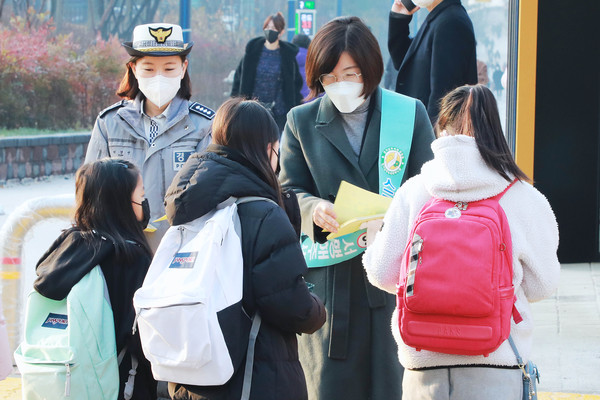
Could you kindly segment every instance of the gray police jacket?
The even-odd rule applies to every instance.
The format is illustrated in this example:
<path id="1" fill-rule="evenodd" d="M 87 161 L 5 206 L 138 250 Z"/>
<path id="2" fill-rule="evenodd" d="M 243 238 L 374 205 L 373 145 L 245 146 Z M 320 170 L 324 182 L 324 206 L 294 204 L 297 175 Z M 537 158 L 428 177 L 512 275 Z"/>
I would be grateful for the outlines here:
<path id="1" fill-rule="evenodd" d="M 141 112 L 141 98 L 139 94 L 135 100 L 123 100 L 107 108 L 100 113 L 96 120 L 88 147 L 85 162 L 91 162 L 104 157 L 118 157 L 130 161 L 142 171 L 146 197 L 149 203 L 152 221 L 165 215 L 164 198 L 166 191 L 174 177 L 192 153 L 201 151 L 210 143 L 212 120 L 215 114 L 213 110 L 198 103 L 191 103 L 177 95 L 168 107 L 171 107 L 163 132 L 159 134 L 151 146 L 148 144 Z"/>

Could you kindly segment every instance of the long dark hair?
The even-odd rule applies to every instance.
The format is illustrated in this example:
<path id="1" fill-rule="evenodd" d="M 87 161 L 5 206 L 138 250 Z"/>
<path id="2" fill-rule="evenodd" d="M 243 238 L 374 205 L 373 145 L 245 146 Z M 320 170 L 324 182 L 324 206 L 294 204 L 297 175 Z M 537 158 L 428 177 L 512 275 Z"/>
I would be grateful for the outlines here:
<path id="1" fill-rule="evenodd" d="M 135 99 L 140 92 L 142 96 L 144 96 L 139 89 L 138 82 L 133 72 L 132 65 L 134 65 L 143 57 L 139 56 L 132 56 L 126 65 L 127 69 L 124 76 L 121 81 L 116 93 L 119 96 L 126 99 L 131 100 Z M 181 81 L 181 85 L 177 95 L 187 100 L 191 99 L 192 92 L 191 81 L 187 68 Z M 180 56 L 182 63 L 186 60 L 186 55 Z"/>
<path id="2" fill-rule="evenodd" d="M 279 128 L 268 110 L 255 100 L 245 100 L 241 98 L 231 98 L 224 102 L 217 111 L 212 126 L 212 142 L 235 149 L 243 155 L 264 177 L 269 185 L 276 191 L 279 205 L 283 205 L 280 186 L 276 175 L 272 168 L 267 148 L 269 144 L 273 145 L 279 141 Z"/>
<path id="3" fill-rule="evenodd" d="M 383 75 L 384 70 L 383 61 L 380 48 L 376 38 L 368 27 L 359 17 L 339 17 L 332 20 L 319 29 L 308 48 L 306 63 L 306 81 L 310 91 L 307 100 L 318 96 L 325 91 L 319 80 L 320 75 L 330 73 L 336 66 L 342 53 L 347 52 L 357 64 L 361 71 L 364 85 L 361 95 L 370 96 L 377 88 Z"/>
<path id="4" fill-rule="evenodd" d="M 133 245 L 126 240 L 133 240 L 151 255 L 151 251 L 140 224 L 137 220 L 132 205 L 132 195 L 138 183 L 140 172 L 131 162 L 121 159 L 105 158 L 89 164 L 85 164 L 76 171 L 76 207 L 74 219 L 74 226 L 81 230 L 84 238 L 92 238 L 96 233 L 104 236 L 115 244 L 117 251 L 130 259 L 134 257 Z"/>
<path id="5" fill-rule="evenodd" d="M 466 85 L 455 89 L 442 98 L 436 129 L 437 135 L 448 128 L 459 134 L 474 136 L 480 154 L 487 165 L 495 170 L 508 181 L 512 181 L 511 174 L 515 179 L 530 181 L 529 177 L 517 166 L 503 133 L 495 97 L 489 89 L 481 84 L 475 85 Z"/>

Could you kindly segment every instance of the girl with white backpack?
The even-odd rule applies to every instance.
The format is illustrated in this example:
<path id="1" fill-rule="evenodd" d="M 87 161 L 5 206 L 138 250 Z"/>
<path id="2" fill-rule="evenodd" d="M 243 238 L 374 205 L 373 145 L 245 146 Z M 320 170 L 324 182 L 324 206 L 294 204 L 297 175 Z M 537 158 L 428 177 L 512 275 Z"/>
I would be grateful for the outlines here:
<path id="1" fill-rule="evenodd" d="M 231 332 L 230 326 L 239 326 L 238 316 L 224 317 L 221 325 L 234 367 L 233 376 L 222 385 L 200 386 L 173 381 L 169 382 L 169 393 L 173 399 L 242 399 L 242 388 L 246 369 L 244 361 L 248 344 L 251 318 L 258 313 L 262 319 L 254 350 L 254 363 L 248 366 L 252 371 L 249 399 L 275 400 L 279 399 L 304 400 L 308 397 L 303 369 L 298 358 L 297 333 L 313 333 L 324 324 L 326 315 L 322 301 L 310 292 L 303 276 L 307 269 L 297 235 L 286 213 L 276 173 L 279 161 L 279 129 L 269 112 L 257 102 L 235 98 L 226 101 L 218 110 L 213 123 L 212 142 L 203 153 L 192 155 L 175 178 L 166 194 L 166 211 L 171 225 L 185 224 L 205 215 L 230 198 L 259 197 L 271 200 L 239 203 L 237 208 L 241 229 L 241 250 L 243 258 L 243 288 L 242 303 L 246 328 Z M 181 335 L 198 335 L 198 331 L 188 331 Z"/>

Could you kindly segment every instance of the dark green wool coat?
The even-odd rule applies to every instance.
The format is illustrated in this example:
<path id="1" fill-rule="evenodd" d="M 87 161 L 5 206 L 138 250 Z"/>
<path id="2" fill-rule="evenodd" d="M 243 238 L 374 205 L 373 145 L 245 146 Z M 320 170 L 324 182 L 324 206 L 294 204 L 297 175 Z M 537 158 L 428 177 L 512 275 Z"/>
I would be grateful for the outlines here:
<path id="1" fill-rule="evenodd" d="M 324 302 L 327 310 L 327 321 L 321 330 L 311 335 L 303 335 L 300 339 L 300 357 L 307 380 L 309 399 L 379 400 L 400 399 L 403 370 L 398 360 L 397 349 L 390 327 L 391 315 L 395 305 L 395 298 L 374 287 L 368 282 L 363 268 L 362 255 L 330 267 L 310 269 L 306 276 L 306 281 L 315 284 L 314 291 Z M 298 197 L 302 215 L 302 231 L 314 240 L 323 242 L 326 236 L 312 221 L 313 210 L 321 199 L 330 199 L 336 196 L 342 179 L 377 194 L 379 189 L 378 176 L 379 142 L 381 115 L 381 88 L 373 92 L 374 109 L 358 162 L 345 133 L 338 111 L 327 96 L 294 108 L 289 112 L 282 140 L 280 181 L 283 187 L 293 189 Z M 404 180 L 418 174 L 423 163 L 433 158 L 430 144 L 435 138 L 426 110 L 421 102 L 417 101 L 413 140 Z"/>

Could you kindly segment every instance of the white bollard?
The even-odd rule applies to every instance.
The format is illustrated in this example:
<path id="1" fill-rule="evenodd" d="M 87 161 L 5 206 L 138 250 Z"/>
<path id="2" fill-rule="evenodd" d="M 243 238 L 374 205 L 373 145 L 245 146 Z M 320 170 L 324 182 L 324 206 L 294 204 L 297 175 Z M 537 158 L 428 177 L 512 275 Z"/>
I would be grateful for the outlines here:
<path id="1" fill-rule="evenodd" d="M 0 290 L 10 345 L 12 352 L 16 349 L 20 340 L 21 287 L 22 283 L 21 271 L 22 265 L 22 252 L 25 235 L 39 222 L 53 218 L 72 219 L 75 205 L 75 197 L 72 193 L 64 195 L 35 198 L 27 201 L 10 214 L 4 224 L 0 229 Z"/>

